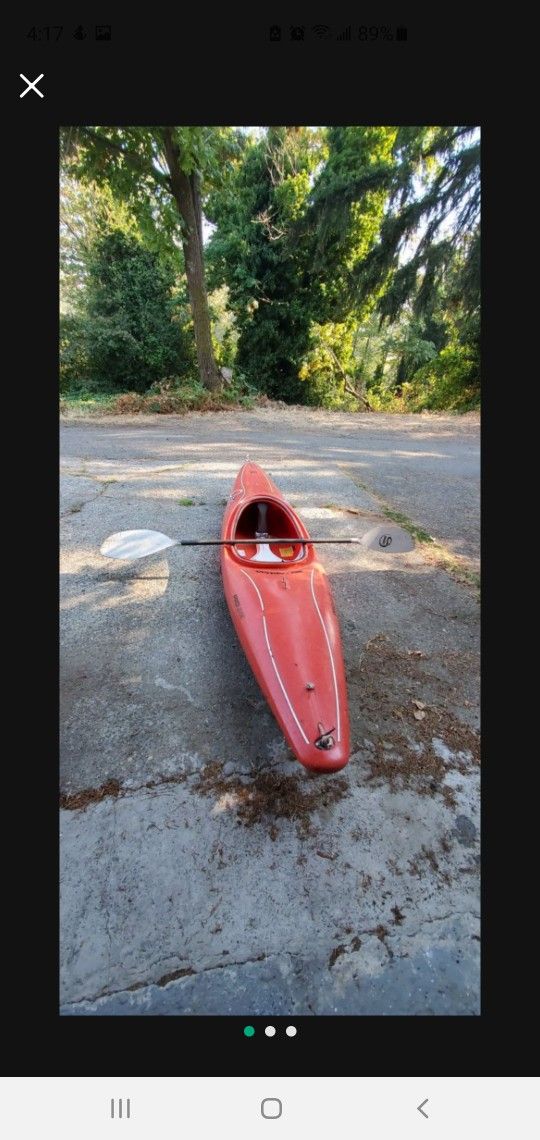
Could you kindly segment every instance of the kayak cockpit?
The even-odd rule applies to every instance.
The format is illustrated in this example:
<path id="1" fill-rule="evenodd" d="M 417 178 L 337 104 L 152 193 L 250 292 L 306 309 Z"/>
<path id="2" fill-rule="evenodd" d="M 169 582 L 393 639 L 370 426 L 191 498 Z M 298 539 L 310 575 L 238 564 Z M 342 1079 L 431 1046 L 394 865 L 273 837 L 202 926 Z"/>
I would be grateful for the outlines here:
<path id="1" fill-rule="evenodd" d="M 275 563 L 284 563 L 301 560 L 306 557 L 306 547 L 293 541 L 300 536 L 294 518 L 283 506 L 271 500 L 260 500 L 251 502 L 241 511 L 234 529 L 234 538 L 246 541 L 234 548 L 236 555 L 245 561 Z M 272 536 L 286 540 L 292 540 L 278 543 L 272 542 Z"/>

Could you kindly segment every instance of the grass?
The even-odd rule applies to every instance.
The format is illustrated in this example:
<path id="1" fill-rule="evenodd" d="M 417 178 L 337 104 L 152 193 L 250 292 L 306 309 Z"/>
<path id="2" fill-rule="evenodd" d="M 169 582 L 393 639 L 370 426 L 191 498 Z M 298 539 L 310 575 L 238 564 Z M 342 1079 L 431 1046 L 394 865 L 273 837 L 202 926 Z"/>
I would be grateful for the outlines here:
<path id="1" fill-rule="evenodd" d="M 182 506 L 187 507 L 195 505 L 195 500 L 191 498 L 182 498 L 178 500 L 178 505 Z"/>
<path id="2" fill-rule="evenodd" d="M 480 593 L 481 583 L 480 573 L 467 568 L 459 558 L 452 554 L 442 545 L 433 541 L 432 545 L 433 557 L 428 554 L 428 561 L 432 562 L 437 567 L 446 571 L 455 581 L 472 587 Z"/>
<path id="3" fill-rule="evenodd" d="M 410 534 L 423 549 L 422 553 L 428 562 L 447 573 L 456 581 L 472 588 L 480 594 L 481 582 L 480 574 L 468 568 L 461 558 L 453 554 L 442 544 L 438 542 L 426 531 L 402 513 L 389 508 L 375 492 L 356 476 L 350 469 L 343 467 L 350 479 L 367 492 L 377 498 L 381 504 L 381 513 L 387 518 L 399 525 Z"/>
<path id="4" fill-rule="evenodd" d="M 64 414 L 74 413 L 77 414 L 103 414 L 109 412 L 117 397 L 112 394 L 103 394 L 82 392 L 80 393 L 66 393 L 61 396 L 60 401 L 60 412 Z"/>
<path id="5" fill-rule="evenodd" d="M 429 562 L 441 569 L 445 570 L 454 580 L 471 586 L 480 591 L 481 581 L 479 573 L 468 568 L 459 557 L 454 555 L 442 544 L 438 542 L 424 530 L 415 524 L 403 514 L 384 506 L 383 511 L 385 516 L 395 522 L 409 532 L 418 543 L 424 546 L 428 546 L 429 550 L 423 552 Z"/>
<path id="6" fill-rule="evenodd" d="M 417 542 L 425 544 L 437 545 L 432 536 L 427 532 L 415 524 L 403 514 L 399 512 L 383 506 L 383 514 L 388 518 L 408 531 Z"/>

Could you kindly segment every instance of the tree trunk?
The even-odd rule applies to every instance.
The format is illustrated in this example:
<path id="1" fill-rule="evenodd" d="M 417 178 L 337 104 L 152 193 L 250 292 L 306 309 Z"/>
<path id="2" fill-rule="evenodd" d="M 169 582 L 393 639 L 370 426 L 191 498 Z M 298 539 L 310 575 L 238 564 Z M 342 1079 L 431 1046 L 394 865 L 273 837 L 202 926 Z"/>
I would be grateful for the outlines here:
<path id="1" fill-rule="evenodd" d="M 190 178 L 180 169 L 179 150 L 173 140 L 171 128 L 163 128 L 163 137 L 173 196 L 182 220 L 182 240 L 189 297 L 193 320 L 198 365 L 202 383 L 208 390 L 215 391 L 221 389 L 222 379 L 214 357 L 204 271 L 202 236 L 202 215 L 197 174 L 192 174 Z"/>
<path id="2" fill-rule="evenodd" d="M 329 345 L 329 349 L 343 378 L 344 384 L 344 391 L 348 392 L 354 396 L 360 402 L 362 402 L 368 411 L 373 411 L 366 397 L 361 393 L 356 390 L 352 383 L 351 376 L 350 378 L 343 368 L 334 350 Z"/>

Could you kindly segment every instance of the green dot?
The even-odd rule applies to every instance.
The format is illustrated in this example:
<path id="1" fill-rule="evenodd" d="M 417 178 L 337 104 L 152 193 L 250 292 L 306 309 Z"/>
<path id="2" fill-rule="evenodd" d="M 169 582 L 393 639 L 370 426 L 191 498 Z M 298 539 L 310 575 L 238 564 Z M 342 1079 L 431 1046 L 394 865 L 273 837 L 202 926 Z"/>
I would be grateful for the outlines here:
<path id="1" fill-rule="evenodd" d="M 248 1025 L 244 1027 L 244 1035 L 247 1037 L 251 1037 L 255 1034 L 255 1030 L 253 1026 L 249 1025 Z"/>

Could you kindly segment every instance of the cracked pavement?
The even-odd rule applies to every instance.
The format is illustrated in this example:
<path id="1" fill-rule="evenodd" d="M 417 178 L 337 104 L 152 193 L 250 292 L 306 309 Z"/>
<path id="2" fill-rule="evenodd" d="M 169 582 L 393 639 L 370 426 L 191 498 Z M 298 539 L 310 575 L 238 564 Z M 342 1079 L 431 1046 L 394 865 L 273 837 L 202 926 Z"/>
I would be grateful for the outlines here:
<path id="1" fill-rule="evenodd" d="M 339 777 L 313 777 L 292 759 L 241 652 L 222 596 L 217 550 L 173 548 L 137 563 L 117 564 L 99 555 L 100 542 L 113 531 L 142 526 L 184 536 L 218 535 L 225 497 L 246 454 L 266 468 L 311 529 L 326 537 L 364 533 L 381 514 L 382 504 L 400 511 L 475 570 L 479 543 L 479 424 L 469 417 L 380 416 L 262 408 L 252 412 L 62 420 L 61 505 L 61 997 L 63 1015 L 296 1014 L 454 1015 L 479 1013 L 479 682 L 477 593 L 428 559 L 422 546 L 393 558 L 356 547 L 320 547 L 340 617 L 348 684 L 354 755 Z"/>

